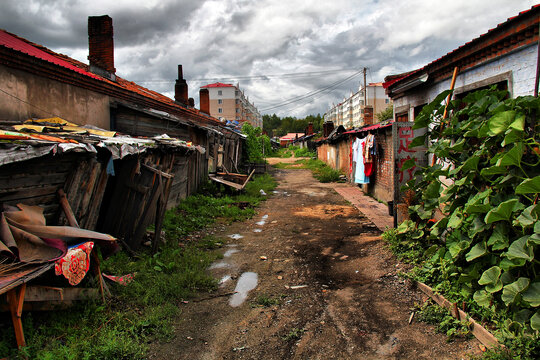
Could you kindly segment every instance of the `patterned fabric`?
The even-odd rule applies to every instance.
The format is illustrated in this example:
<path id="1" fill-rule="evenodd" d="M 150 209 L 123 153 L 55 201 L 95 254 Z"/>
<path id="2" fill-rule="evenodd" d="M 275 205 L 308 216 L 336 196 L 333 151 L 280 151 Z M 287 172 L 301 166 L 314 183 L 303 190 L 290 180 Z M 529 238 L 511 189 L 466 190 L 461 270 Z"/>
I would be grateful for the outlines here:
<path id="1" fill-rule="evenodd" d="M 102 273 L 103 277 L 104 277 L 110 280 L 118 283 L 125 286 L 132 281 L 133 281 L 134 278 L 134 274 L 128 274 L 121 276 L 107 275 L 109 274 Z"/>
<path id="2" fill-rule="evenodd" d="M 90 255 L 94 245 L 94 242 L 86 242 L 68 249 L 67 254 L 62 258 L 55 262 L 55 271 L 56 275 L 62 275 L 68 279 L 70 285 L 74 286 L 80 283 L 88 271 L 90 266 Z"/>

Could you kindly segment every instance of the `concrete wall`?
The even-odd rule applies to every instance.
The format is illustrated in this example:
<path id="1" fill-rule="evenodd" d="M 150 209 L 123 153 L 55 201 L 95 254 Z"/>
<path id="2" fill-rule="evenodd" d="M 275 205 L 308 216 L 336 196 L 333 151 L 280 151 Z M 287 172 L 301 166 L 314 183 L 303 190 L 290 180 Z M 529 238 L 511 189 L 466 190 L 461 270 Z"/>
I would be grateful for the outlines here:
<path id="1" fill-rule="evenodd" d="M 3 66 L 0 66 L 0 115 L 0 121 L 23 121 L 30 118 L 45 118 L 57 116 L 69 121 L 80 125 L 89 124 L 108 130 L 110 126 L 110 118 L 109 97 L 84 89 Z"/>
<path id="2" fill-rule="evenodd" d="M 528 95 L 533 95 L 536 72 L 537 50 L 537 43 L 510 53 L 492 61 L 488 62 L 467 70 L 463 73 L 459 73 L 456 79 L 455 92 L 457 94 L 504 80 L 508 80 L 508 89 L 513 97 Z M 428 103 L 434 99 L 439 93 L 450 88 L 451 78 L 447 79 L 427 88 L 417 91 L 413 89 L 407 92 L 405 96 L 394 99 L 394 113 L 399 114 L 404 112 L 408 112 L 410 121 L 414 121 L 414 107 Z"/>

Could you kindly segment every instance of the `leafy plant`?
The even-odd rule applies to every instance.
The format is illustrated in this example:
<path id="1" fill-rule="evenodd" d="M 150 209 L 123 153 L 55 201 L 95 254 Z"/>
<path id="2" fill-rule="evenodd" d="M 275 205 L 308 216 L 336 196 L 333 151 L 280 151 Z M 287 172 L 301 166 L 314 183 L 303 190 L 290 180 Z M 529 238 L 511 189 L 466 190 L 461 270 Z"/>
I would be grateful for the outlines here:
<path id="1" fill-rule="evenodd" d="M 437 326 L 437 331 L 447 335 L 447 340 L 450 341 L 457 337 L 465 337 L 471 334 L 466 321 L 460 321 L 453 317 L 448 310 L 432 303 L 431 300 L 425 302 L 418 310 L 418 320 Z"/>
<path id="2" fill-rule="evenodd" d="M 286 335 L 281 338 L 285 341 L 293 341 L 298 340 L 301 338 L 305 331 L 305 329 L 293 328 L 292 328 L 287 335 Z"/>
<path id="3" fill-rule="evenodd" d="M 417 172 L 418 177 L 407 184 L 406 188 L 416 194 L 415 205 L 409 207 L 411 221 L 404 225 L 405 231 L 398 231 L 397 241 L 414 239 L 425 248 L 423 265 L 416 269 L 413 276 L 432 284 L 450 298 L 466 302 L 472 313 L 488 318 L 498 326 L 498 335 L 505 341 L 524 336 L 530 338 L 538 335 L 540 328 L 540 263 L 538 258 L 540 237 L 538 194 L 540 187 L 540 151 L 537 137 L 540 129 L 536 119 L 540 109 L 540 100 L 532 97 L 507 98 L 508 92 L 488 89 L 469 94 L 461 100 L 454 100 L 448 105 L 453 114 L 448 120 L 443 118 L 444 106 L 440 103 L 450 92 L 443 92 L 431 103 L 424 108 L 415 120 L 414 129 L 428 128 L 427 134 L 413 139 L 411 147 L 427 143 L 429 152 L 439 160 L 436 165 L 420 168 Z M 414 161 L 404 164 L 404 169 L 415 165 Z M 433 219 L 437 213 L 444 215 L 437 221 Z"/>
<path id="4" fill-rule="evenodd" d="M 273 149 L 271 145 L 270 139 L 267 135 L 263 135 L 261 128 L 254 128 L 250 123 L 246 122 L 242 127 L 242 133 L 247 135 L 246 141 L 246 145 L 247 161 L 251 163 L 265 163 L 264 157 L 273 155 Z"/>

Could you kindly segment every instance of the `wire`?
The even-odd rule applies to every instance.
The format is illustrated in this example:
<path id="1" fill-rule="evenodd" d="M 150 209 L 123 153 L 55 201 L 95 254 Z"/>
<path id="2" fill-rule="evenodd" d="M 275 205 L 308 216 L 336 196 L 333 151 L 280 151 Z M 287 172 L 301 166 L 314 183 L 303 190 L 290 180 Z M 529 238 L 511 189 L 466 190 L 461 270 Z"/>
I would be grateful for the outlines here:
<path id="1" fill-rule="evenodd" d="M 323 93 L 332 90 L 343 83 L 357 76 L 363 72 L 363 70 L 360 70 L 342 80 L 339 80 L 323 88 L 312 91 L 300 96 L 297 96 L 283 102 L 278 105 L 273 106 L 260 110 L 261 112 L 271 110 L 285 106 L 296 102 L 301 101 L 314 96 L 320 93 Z"/>
<path id="2" fill-rule="evenodd" d="M 54 117 L 56 117 L 59 116 L 49 111 L 42 109 L 41 108 L 37 106 L 10 93 L 9 93 L 2 89 L 0 89 L 0 93 L 1 92 L 16 99 L 17 100 L 35 108 L 43 112 L 53 116 Z"/>
<path id="3" fill-rule="evenodd" d="M 326 75 L 339 73 L 344 72 L 348 72 L 357 71 L 354 69 L 335 69 L 333 70 L 327 70 L 307 72 L 288 73 L 280 74 L 264 74 L 248 76 L 238 76 L 226 78 L 225 77 L 219 78 L 200 78 L 190 79 L 187 81 L 194 82 L 199 82 L 216 81 L 220 82 L 227 81 L 265 80 L 274 79 L 284 79 L 297 78 Z M 172 83 L 177 80 L 157 79 L 149 79 L 147 80 L 133 80 L 133 82 L 140 83 Z"/>

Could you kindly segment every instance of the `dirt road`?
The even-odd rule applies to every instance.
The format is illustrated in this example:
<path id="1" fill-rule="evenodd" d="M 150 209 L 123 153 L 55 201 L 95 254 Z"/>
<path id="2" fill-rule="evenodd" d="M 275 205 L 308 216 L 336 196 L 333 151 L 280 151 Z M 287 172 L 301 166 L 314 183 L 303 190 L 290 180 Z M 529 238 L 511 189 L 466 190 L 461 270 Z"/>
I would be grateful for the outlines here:
<path id="1" fill-rule="evenodd" d="M 432 326 L 415 322 L 408 324 L 413 303 L 422 301 L 421 295 L 396 274 L 403 268 L 384 246 L 376 226 L 334 190 L 337 184 L 321 184 L 314 179 L 309 170 L 272 170 L 280 184 L 273 195 L 260 207 L 256 216 L 251 220 L 214 230 L 216 234 L 229 240 L 223 250 L 224 258 L 213 265 L 211 271 L 222 283 L 217 294 L 184 304 L 179 301 L 182 313 L 176 325 L 176 338 L 170 343 L 153 345 L 151 358 L 156 359 L 449 359 L 462 359 L 466 352 L 476 352 L 479 344 L 472 340 L 447 343 L 444 335 L 436 334 Z M 241 294 L 226 295 L 237 290 L 237 283 L 243 283 L 247 297 L 243 303 Z"/>

